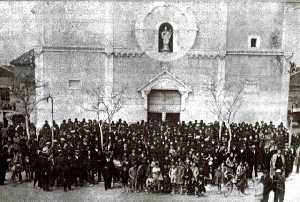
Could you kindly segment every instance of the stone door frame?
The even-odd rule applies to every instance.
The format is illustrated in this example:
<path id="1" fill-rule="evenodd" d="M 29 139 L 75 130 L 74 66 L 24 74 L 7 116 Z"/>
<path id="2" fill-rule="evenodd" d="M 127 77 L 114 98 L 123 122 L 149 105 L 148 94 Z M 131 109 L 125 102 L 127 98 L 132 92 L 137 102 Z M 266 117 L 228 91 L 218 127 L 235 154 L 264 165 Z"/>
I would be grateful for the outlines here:
<path id="1" fill-rule="evenodd" d="M 186 100 L 191 92 L 192 92 L 191 88 L 186 85 L 167 70 L 163 70 L 162 72 L 157 75 L 137 90 L 139 91 L 144 99 L 144 108 L 147 112 L 148 110 L 148 96 L 152 89 L 153 90 L 176 90 L 180 93 L 181 97 L 181 104 L 180 111 L 184 111 L 186 108 Z"/>

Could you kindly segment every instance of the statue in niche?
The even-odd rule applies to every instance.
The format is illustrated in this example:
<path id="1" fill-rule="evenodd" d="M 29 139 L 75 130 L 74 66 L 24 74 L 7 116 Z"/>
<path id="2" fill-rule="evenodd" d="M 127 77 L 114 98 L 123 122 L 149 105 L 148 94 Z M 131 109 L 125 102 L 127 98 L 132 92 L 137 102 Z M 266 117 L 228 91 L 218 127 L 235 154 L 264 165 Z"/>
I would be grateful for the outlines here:
<path id="1" fill-rule="evenodd" d="M 163 23 L 159 28 L 159 45 L 158 43 L 159 52 L 173 52 L 173 30 L 172 26 L 168 23 Z"/>

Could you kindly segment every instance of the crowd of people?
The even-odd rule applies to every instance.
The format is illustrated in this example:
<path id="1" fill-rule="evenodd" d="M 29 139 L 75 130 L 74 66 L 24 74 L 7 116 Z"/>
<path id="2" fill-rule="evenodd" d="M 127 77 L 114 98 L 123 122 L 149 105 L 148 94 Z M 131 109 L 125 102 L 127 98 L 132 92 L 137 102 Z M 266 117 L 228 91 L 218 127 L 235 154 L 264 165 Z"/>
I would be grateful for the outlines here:
<path id="1" fill-rule="evenodd" d="M 105 190 L 112 188 L 113 184 L 118 183 L 122 184 L 124 191 L 137 191 L 175 193 L 184 193 L 202 195 L 205 191 L 205 185 L 209 184 L 216 185 L 221 192 L 221 185 L 226 183 L 228 176 L 236 176 L 239 181 L 239 190 L 244 193 L 248 185 L 248 180 L 258 178 L 258 172 L 262 171 L 276 181 L 279 171 L 287 178 L 292 171 L 295 157 L 295 149 L 299 144 L 299 139 L 293 135 L 292 147 L 285 147 L 288 140 L 288 130 L 281 124 L 276 126 L 272 123 L 258 122 L 254 124 L 246 123 L 232 123 L 230 127 L 232 136 L 224 124 L 219 138 L 219 122 L 207 124 L 201 121 L 175 123 L 153 122 L 140 122 L 129 124 L 121 120 L 109 124 L 104 122 L 93 120 L 72 120 L 64 120 L 59 126 L 54 120 L 50 127 L 47 121 L 38 132 L 33 124 L 30 125 L 29 136 L 26 132 L 25 127 L 19 124 L 9 126 L 7 130 L 3 130 L 0 139 L 0 184 L 4 184 L 7 169 L 12 172 L 11 181 L 17 183 L 23 182 L 23 176 L 26 175 L 26 181 L 33 181 L 33 186 L 48 191 L 55 187 L 64 187 L 65 191 L 72 190 L 72 186 L 92 186 L 104 180 Z M 229 138 L 232 141 L 229 148 L 228 144 Z M 267 180 L 261 182 L 267 184 Z"/>

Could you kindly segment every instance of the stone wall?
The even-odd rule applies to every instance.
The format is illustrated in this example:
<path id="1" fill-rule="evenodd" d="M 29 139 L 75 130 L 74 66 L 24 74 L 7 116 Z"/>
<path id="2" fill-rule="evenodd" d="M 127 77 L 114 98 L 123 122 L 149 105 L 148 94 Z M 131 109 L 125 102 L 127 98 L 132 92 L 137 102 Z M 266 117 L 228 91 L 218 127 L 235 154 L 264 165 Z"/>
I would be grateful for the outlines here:
<path id="1" fill-rule="evenodd" d="M 54 107 L 55 119 L 60 121 L 69 117 L 72 118 L 80 118 L 84 117 L 93 119 L 97 118 L 96 114 L 88 111 L 92 108 L 89 104 L 94 103 L 87 89 L 92 88 L 97 84 L 104 91 L 103 80 L 104 82 L 104 63 L 105 57 L 103 53 L 79 52 L 71 52 L 67 51 L 65 52 L 46 52 L 42 54 L 44 67 L 39 74 L 46 85 L 45 89 L 41 89 L 39 97 L 47 97 L 49 93 L 54 97 Z M 40 103 L 38 111 L 39 120 L 51 119 L 51 104 L 44 101 Z M 71 80 L 76 80 L 80 82 L 79 86 L 71 87 L 69 82 Z"/>
<path id="2" fill-rule="evenodd" d="M 181 82 L 190 87 L 192 91 L 186 100 L 186 109 L 181 112 L 181 119 L 186 121 L 198 119 L 209 121 L 215 120 L 215 116 L 208 110 L 209 93 L 205 90 L 212 77 L 228 81 L 241 80 L 246 82 L 245 102 L 235 119 L 239 121 L 271 120 L 276 123 L 282 121 L 286 122 L 288 82 L 288 52 L 294 52 L 295 62 L 299 60 L 299 18 L 295 17 L 299 15 L 299 9 L 295 9 L 299 4 L 284 4 L 279 1 L 260 1 L 254 2 L 249 0 L 237 1 L 191 1 L 187 0 L 178 2 L 170 1 L 145 1 L 141 2 L 133 1 L 124 1 L 86 2 L 82 1 L 42 2 L 0 3 L 3 11 L 8 10 L 11 18 L 0 18 L 7 30 L 1 31 L 1 35 L 7 37 L 0 41 L 3 49 L 9 50 L 3 54 L 3 63 L 12 55 L 16 55 L 9 60 L 34 47 L 37 53 L 36 60 L 36 77 L 48 84 L 48 88 L 37 91 L 37 96 L 41 98 L 50 92 L 55 96 L 54 103 L 55 118 L 59 121 L 66 118 L 95 118 L 95 113 L 88 112 L 82 108 L 92 102 L 86 94 L 84 87 L 88 86 L 95 82 L 102 86 L 106 96 L 128 84 L 126 103 L 115 118 L 122 118 L 131 122 L 146 118 L 147 112 L 144 108 L 144 99 L 138 89 L 164 70 L 164 67 Z M 182 57 L 169 57 L 164 60 L 147 53 L 141 42 L 137 33 L 137 23 L 149 13 L 157 8 L 163 10 L 168 7 L 177 12 L 173 16 L 169 13 L 160 19 L 171 19 L 176 21 L 176 15 L 182 11 L 183 15 L 188 16 L 187 26 L 192 28 L 195 21 L 196 33 L 191 46 Z M 39 124 L 50 117 L 50 103 L 43 102 L 38 106 L 37 115 Z M 255 49 L 249 47 L 249 36 L 259 37 L 260 47 Z M 80 80 L 80 89 L 69 89 L 69 80 Z M 18 40 L 18 34 L 23 36 Z M 20 24 L 17 19 L 22 19 Z M 7 44 L 12 44 L 9 49 Z"/>
<path id="3" fill-rule="evenodd" d="M 26 1 L 18 1 L 20 2 L 12 1 L 0 1 L 0 28 L 0 64 L 5 65 L 9 64 L 9 62 L 31 49 L 40 45 L 42 40 L 41 28 L 34 13 L 34 8 L 40 3 L 34 1 L 30 2 Z"/>

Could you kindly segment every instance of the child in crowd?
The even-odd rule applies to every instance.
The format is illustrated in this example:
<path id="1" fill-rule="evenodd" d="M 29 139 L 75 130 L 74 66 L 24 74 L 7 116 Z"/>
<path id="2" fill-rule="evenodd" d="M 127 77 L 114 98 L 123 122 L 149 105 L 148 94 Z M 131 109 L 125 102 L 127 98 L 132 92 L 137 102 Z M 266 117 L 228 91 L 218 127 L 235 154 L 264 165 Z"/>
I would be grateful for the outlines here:
<path id="1" fill-rule="evenodd" d="M 205 179 L 203 175 L 199 175 L 197 180 L 196 183 L 196 194 L 198 197 L 203 196 L 206 191 L 205 186 Z"/>
<path id="2" fill-rule="evenodd" d="M 171 193 L 172 189 L 171 183 L 171 179 L 170 179 L 169 175 L 165 174 L 164 176 L 163 174 L 162 190 L 163 193 Z"/>
<path id="3" fill-rule="evenodd" d="M 154 191 L 159 191 L 160 187 L 160 178 L 161 172 L 160 168 L 158 164 L 158 163 L 157 161 L 154 165 L 154 167 L 152 169 L 152 173 L 154 184 Z"/>
<path id="4" fill-rule="evenodd" d="M 183 184 L 184 168 L 183 163 L 179 158 L 179 162 L 176 170 L 176 188 L 179 189 L 181 194 L 182 194 Z"/>
<path id="5" fill-rule="evenodd" d="M 121 178 L 123 190 L 123 192 L 128 192 L 128 190 L 129 192 L 128 187 L 129 172 L 128 169 L 127 164 L 123 164 L 122 167 L 121 174 Z"/>
<path id="6" fill-rule="evenodd" d="M 129 183 L 130 187 L 129 187 L 131 192 L 137 191 L 136 190 L 136 179 L 137 169 L 135 165 L 133 165 L 129 170 Z"/>
<path id="7" fill-rule="evenodd" d="M 154 179 L 153 179 L 152 175 L 149 175 L 147 179 L 146 180 L 146 193 L 150 193 L 153 192 L 154 183 Z"/>
<path id="8" fill-rule="evenodd" d="M 171 166 L 170 171 L 169 169 L 170 182 L 171 180 L 172 194 L 176 193 L 175 192 L 176 180 L 176 175 L 177 169 L 175 164 L 173 163 Z"/>
<path id="9" fill-rule="evenodd" d="M 222 165 L 220 165 L 215 171 L 215 176 L 214 174 L 215 180 L 215 184 L 217 185 L 218 189 L 218 193 L 221 193 L 221 186 L 223 182 L 224 177 L 223 168 L 222 170 Z"/>

